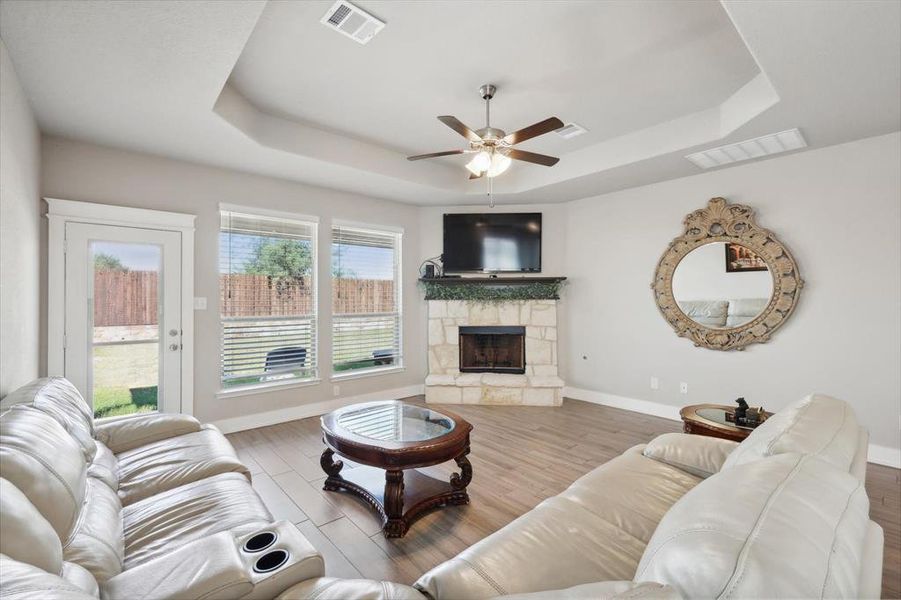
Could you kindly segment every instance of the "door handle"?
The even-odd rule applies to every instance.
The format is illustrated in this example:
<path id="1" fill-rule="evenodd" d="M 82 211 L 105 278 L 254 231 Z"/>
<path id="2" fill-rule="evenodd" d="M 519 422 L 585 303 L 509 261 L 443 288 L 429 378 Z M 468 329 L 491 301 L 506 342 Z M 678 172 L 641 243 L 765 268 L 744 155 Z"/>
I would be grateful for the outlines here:
<path id="1" fill-rule="evenodd" d="M 169 350 L 174 351 L 176 351 L 180 349 L 180 345 L 176 343 L 174 343 L 169 345 Z"/>

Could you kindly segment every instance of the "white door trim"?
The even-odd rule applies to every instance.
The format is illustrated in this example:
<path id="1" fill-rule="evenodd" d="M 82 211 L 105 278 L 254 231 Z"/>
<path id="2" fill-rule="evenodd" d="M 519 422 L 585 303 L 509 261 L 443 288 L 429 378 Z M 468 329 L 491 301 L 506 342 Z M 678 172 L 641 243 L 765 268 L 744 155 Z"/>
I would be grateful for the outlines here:
<path id="1" fill-rule="evenodd" d="M 138 227 L 178 232 L 181 236 L 181 269 L 183 349 L 181 353 L 181 413 L 193 415 L 194 311 L 194 227 L 195 215 L 51 198 L 44 198 L 48 205 L 48 241 L 47 354 L 48 376 L 60 376 L 64 374 L 65 316 L 65 237 L 66 223 L 71 222 Z"/>

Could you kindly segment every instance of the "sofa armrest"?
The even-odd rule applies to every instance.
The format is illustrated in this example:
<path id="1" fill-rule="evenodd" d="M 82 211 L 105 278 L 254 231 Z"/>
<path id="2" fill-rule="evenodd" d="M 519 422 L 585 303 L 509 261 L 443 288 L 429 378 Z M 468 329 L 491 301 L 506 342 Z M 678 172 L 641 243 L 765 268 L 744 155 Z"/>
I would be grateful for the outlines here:
<path id="1" fill-rule="evenodd" d="M 669 433 L 658 436 L 649 442 L 642 452 L 644 456 L 665 463 L 702 478 L 706 478 L 720 471 L 723 464 L 730 453 L 738 446 L 737 442 L 705 436 L 680 433 Z"/>
<path id="2" fill-rule="evenodd" d="M 173 413 L 156 413 L 118 418 L 96 419 L 95 424 L 95 437 L 106 445 L 115 454 L 129 450 L 161 440 L 199 431 L 202 425 L 192 416 Z"/>
<path id="3" fill-rule="evenodd" d="M 424 600 L 430 599 L 414 588 L 406 585 L 383 581 L 360 579 L 343 579 L 323 577 L 304 581 L 290 588 L 277 597 L 277 600 Z"/>
<path id="4" fill-rule="evenodd" d="M 232 532 L 226 531 L 191 542 L 177 548 L 170 553 L 148 561 L 111 578 L 101 585 L 101 597 L 105 599 L 157 600 L 190 598 L 259 600 L 273 598 L 296 583 L 324 576 L 324 560 L 293 524 L 282 520 L 264 527 L 257 531 L 236 537 Z M 287 560 L 272 571 L 258 572 L 254 567 L 263 557 L 280 551 L 287 554 Z M 275 538 L 271 545 L 254 553 L 243 548 L 247 540 L 262 532 L 275 533 Z"/>
<path id="5" fill-rule="evenodd" d="M 682 600 L 680 594 L 673 588 L 665 585 L 652 582 L 614 581 L 603 581 L 579 585 L 561 590 L 551 590 L 538 592 L 500 596 L 493 600 L 556 600 L 562 598 L 569 600 Z"/>

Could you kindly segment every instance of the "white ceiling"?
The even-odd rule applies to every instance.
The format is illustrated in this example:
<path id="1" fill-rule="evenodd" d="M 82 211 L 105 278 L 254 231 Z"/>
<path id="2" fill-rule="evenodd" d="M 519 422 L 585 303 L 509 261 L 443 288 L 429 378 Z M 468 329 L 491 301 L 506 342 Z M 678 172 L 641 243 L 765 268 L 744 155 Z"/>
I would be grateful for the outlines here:
<path id="1" fill-rule="evenodd" d="M 410 163 L 403 156 L 462 147 L 464 140 L 434 118 L 452 113 L 474 128 L 483 125 L 484 109 L 476 88 L 489 80 L 500 88 L 492 107 L 492 125 L 511 131 L 552 115 L 587 126 L 591 132 L 568 142 L 551 133 L 523 144 L 523 148 L 562 157 L 553 169 L 518 162 L 494 184 L 500 202 L 555 202 L 700 172 L 682 156 L 699 149 L 799 126 L 812 148 L 901 130 L 901 3 L 880 1 L 782 2 L 583 2 L 573 1 L 399 2 L 361 1 L 357 4 L 388 23 L 385 29 L 364 47 L 318 23 L 332 2 L 95 1 L 1 0 L 0 33 L 45 133 L 422 204 L 481 202 L 484 182 L 469 183 L 460 157 Z"/>
<path id="2" fill-rule="evenodd" d="M 758 73 L 757 66 L 718 2 L 694 3 L 688 11 L 681 2 L 517 2 L 357 2 L 389 25 L 364 47 L 321 25 L 319 20 L 334 2 L 320 1 L 270 3 L 263 12 L 232 73 L 230 83 L 258 109 L 410 154 L 458 148 L 462 139 L 435 119 L 436 115 L 453 114 L 475 129 L 484 125 L 485 109 L 477 90 L 482 83 L 495 83 L 500 91 L 492 102 L 493 124 L 509 132 L 553 115 L 586 126 L 590 132 L 569 142 L 555 135 L 540 141 L 540 151 L 562 154 L 636 130 L 654 125 L 719 104 Z"/>

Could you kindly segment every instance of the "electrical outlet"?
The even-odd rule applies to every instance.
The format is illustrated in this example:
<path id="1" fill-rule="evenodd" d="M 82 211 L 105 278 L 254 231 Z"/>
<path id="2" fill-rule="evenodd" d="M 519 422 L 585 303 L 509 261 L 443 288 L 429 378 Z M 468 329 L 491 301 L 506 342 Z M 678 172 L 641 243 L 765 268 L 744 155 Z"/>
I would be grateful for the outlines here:
<path id="1" fill-rule="evenodd" d="M 338 385 L 334 385 L 333 388 L 333 396 L 338 397 L 340 394 L 340 386 Z"/>
<path id="2" fill-rule="evenodd" d="M 680 382 L 680 393 L 683 394 L 687 394 L 688 392 L 688 384 L 685 382 Z"/>
<path id="3" fill-rule="evenodd" d="M 650 381 L 650 389 L 655 390 L 659 390 L 659 378 L 655 376 L 651 376 Z"/>

